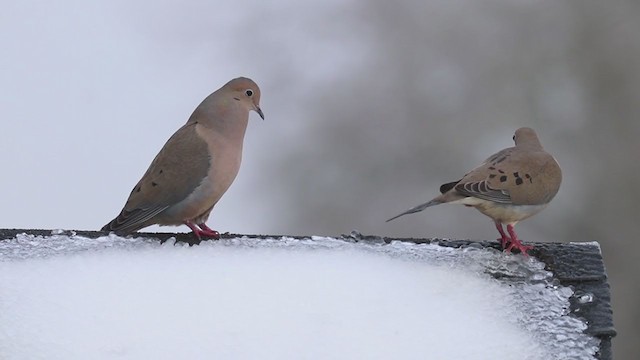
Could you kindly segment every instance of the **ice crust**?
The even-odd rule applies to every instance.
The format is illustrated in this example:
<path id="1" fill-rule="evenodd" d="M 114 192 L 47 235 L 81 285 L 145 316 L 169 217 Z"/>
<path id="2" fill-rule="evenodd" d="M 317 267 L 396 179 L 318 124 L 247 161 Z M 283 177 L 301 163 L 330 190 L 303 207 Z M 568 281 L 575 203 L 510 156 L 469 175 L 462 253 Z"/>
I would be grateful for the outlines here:
<path id="1" fill-rule="evenodd" d="M 93 239 L 54 231 L 51 236 L 39 237 L 24 234 L 0 242 L 0 359 L 140 359 L 144 358 L 293 359 L 389 359 L 593 359 L 600 342 L 585 333 L 586 323 L 568 313 L 571 288 L 561 286 L 539 261 L 472 245 L 460 248 L 395 241 L 389 244 L 359 242 L 323 237 L 305 239 L 281 238 L 239 238 L 206 242 L 192 247 L 171 241 L 162 244 L 152 239 L 129 239 L 111 235 Z M 584 294 L 581 301 L 592 301 L 591 294 Z"/>

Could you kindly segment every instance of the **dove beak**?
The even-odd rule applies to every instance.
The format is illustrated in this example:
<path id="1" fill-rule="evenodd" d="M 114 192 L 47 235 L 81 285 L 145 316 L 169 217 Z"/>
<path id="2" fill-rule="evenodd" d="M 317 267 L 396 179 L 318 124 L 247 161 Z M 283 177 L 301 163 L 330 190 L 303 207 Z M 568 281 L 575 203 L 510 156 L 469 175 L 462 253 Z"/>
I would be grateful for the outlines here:
<path id="1" fill-rule="evenodd" d="M 264 120 L 264 114 L 259 106 L 256 105 L 255 108 L 255 110 L 262 119 Z"/>

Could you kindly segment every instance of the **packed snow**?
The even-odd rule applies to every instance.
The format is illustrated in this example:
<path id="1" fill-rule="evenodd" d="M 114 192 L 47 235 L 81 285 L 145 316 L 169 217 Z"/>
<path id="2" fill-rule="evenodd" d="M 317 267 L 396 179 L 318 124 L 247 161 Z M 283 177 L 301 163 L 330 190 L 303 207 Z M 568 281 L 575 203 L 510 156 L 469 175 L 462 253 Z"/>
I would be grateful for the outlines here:
<path id="1" fill-rule="evenodd" d="M 415 359 L 593 359 L 599 341 L 583 333 L 587 325 L 568 314 L 571 289 L 557 285 L 541 263 L 533 259 L 473 246 L 457 249 L 431 244 L 353 242 L 321 237 L 302 240 L 287 238 L 250 239 L 246 238 L 205 242 L 193 247 L 171 241 L 161 244 L 153 239 L 129 239 L 111 235 L 95 239 L 59 234 L 41 237 L 22 234 L 13 239 L 0 240 L 0 359 Z"/>

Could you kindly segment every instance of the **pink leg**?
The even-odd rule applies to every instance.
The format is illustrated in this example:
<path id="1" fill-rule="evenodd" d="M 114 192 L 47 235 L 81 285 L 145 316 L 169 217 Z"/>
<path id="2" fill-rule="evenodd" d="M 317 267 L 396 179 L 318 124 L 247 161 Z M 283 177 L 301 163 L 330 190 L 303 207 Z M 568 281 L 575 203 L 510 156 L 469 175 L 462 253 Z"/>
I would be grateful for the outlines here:
<path id="1" fill-rule="evenodd" d="M 204 224 L 199 224 L 197 225 L 190 221 L 185 221 L 184 224 L 188 226 L 192 230 L 195 237 L 200 241 L 202 237 L 219 239 L 220 235 L 217 231 L 211 229 Z M 200 226 L 201 228 L 197 227 Z"/>
<path id="2" fill-rule="evenodd" d="M 506 226 L 509 233 L 511 237 L 511 241 L 510 245 L 506 248 L 506 251 L 509 252 L 514 248 L 518 249 L 524 256 L 528 255 L 526 252 L 534 247 L 532 246 L 523 245 L 521 241 L 517 236 L 515 232 L 514 227 L 514 226 L 510 224 Z"/>
<path id="3" fill-rule="evenodd" d="M 197 225 L 202 229 L 201 234 L 203 235 L 217 239 L 221 238 L 219 232 L 214 230 L 210 228 L 203 222 Z"/>
<path id="4" fill-rule="evenodd" d="M 192 231 L 194 235 L 197 239 L 199 241 L 201 241 L 201 237 L 200 235 L 201 231 L 193 222 L 189 221 L 185 221 L 184 224 L 188 226 Z"/>
<path id="5" fill-rule="evenodd" d="M 501 238 L 496 240 L 501 241 L 501 245 L 504 250 L 506 246 L 510 241 L 511 243 L 511 239 L 506 235 L 504 231 L 501 223 L 497 221 L 495 221 L 495 225 L 501 236 Z"/>

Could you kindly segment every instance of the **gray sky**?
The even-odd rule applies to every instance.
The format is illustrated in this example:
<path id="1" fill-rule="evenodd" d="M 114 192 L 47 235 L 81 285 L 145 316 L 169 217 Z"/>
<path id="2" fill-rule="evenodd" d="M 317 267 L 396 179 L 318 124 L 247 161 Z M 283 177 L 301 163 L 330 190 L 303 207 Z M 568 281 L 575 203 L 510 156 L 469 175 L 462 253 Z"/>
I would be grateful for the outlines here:
<path id="1" fill-rule="evenodd" d="M 402 122 L 430 122 L 426 108 L 404 110 L 394 97 L 404 98 L 409 89 L 394 89 L 393 78 L 402 76 L 402 64 L 381 56 L 366 22 L 359 19 L 356 6 L 338 2 L 308 7 L 285 2 L 266 5 L 258 2 L 224 8 L 214 4 L 163 1 L 151 7 L 143 3 L 107 2 L 70 2 L 60 5 L 23 2 L 9 5 L 13 15 L 2 22 L 8 56 L 3 57 L 2 116 L 7 140 L 2 150 L 6 170 L 19 175 L 1 178 L 12 210 L 3 219 L 4 227 L 97 229 L 118 213 L 131 189 L 165 141 L 188 117 L 200 100 L 231 78 L 240 75 L 252 77 L 263 87 L 264 123 L 253 114 L 246 140 L 243 165 L 237 180 L 214 211 L 211 220 L 214 227 L 226 231 L 250 233 L 327 232 L 331 234 L 346 233 L 355 228 L 365 232 L 383 232 L 387 235 L 483 238 L 496 235 L 488 220 L 472 211 L 446 207 L 387 225 L 382 220 L 436 194 L 438 184 L 455 179 L 497 150 L 512 145 L 511 136 L 515 128 L 528 124 L 526 119 L 511 118 L 487 124 L 494 129 L 477 135 L 473 124 L 466 135 L 437 123 L 427 128 L 418 138 L 428 144 L 431 130 L 475 150 L 446 171 L 428 171 L 428 177 L 407 179 L 425 184 L 419 194 L 396 193 L 396 188 L 405 188 L 400 167 L 395 181 L 370 190 L 372 197 L 394 197 L 396 201 L 362 218 L 348 218 L 349 224 L 333 226 L 296 225 L 296 217 L 311 211 L 312 204 L 295 202 L 296 196 L 327 197 L 340 202 L 338 189 L 349 188 L 348 178 L 358 177 L 344 172 L 368 171 L 366 163 L 342 164 L 327 149 L 340 140 L 344 128 L 363 127 L 352 140 L 393 145 L 396 152 L 403 141 Z M 425 64 L 423 74 L 414 74 L 428 90 L 426 95 L 446 109 L 464 105 L 463 80 L 457 64 L 435 44 L 437 50 L 418 62 Z M 365 74 L 381 78 L 344 95 L 344 83 L 369 68 L 382 67 L 382 72 Z M 306 153 L 313 163 L 305 174 L 323 184 L 291 181 L 305 158 L 283 161 L 288 155 Z M 427 216 L 434 231 L 398 233 L 408 222 L 420 227 Z M 381 93 L 390 106 L 372 115 L 367 110 Z M 357 106 L 355 113 L 337 113 L 337 97 Z M 475 226 L 453 227 L 444 219 L 458 216 Z M 419 164 L 409 157 L 396 159 L 414 168 L 431 165 L 429 161 Z M 406 144 L 404 152 L 418 151 L 423 143 Z M 373 157 L 366 160 L 382 167 L 387 160 Z M 440 4 L 435 9 L 447 13 L 457 10 Z M 356 146 L 349 151 L 366 154 L 370 150 Z M 452 119 L 462 127 L 472 119 Z M 285 197 L 295 199 L 287 204 L 279 200 Z M 436 18 L 435 26 L 448 26 Z M 543 141 L 548 133 L 539 128 Z M 336 86 L 336 94 L 325 90 Z M 523 227 L 524 237 L 532 232 Z"/>
<path id="2" fill-rule="evenodd" d="M 131 189 L 165 141 L 188 117 L 198 103 L 207 95 L 233 77 L 242 75 L 254 78 L 263 87 L 263 106 L 268 120 L 263 122 L 253 115 L 246 140 L 245 161 L 238 179 L 215 211 L 216 228 L 245 232 L 267 231 L 269 220 L 265 189 L 256 187 L 250 179 L 259 176 L 257 163 L 274 156 L 273 145 L 287 142 L 287 132 L 295 131 L 291 114 L 302 111 L 292 102 L 286 104 L 286 96 L 304 92 L 273 77 L 266 66 L 279 60 L 264 61 L 265 57 L 278 56 L 291 62 L 290 54 L 264 53 L 267 44 L 258 45 L 252 37 L 258 32 L 279 30 L 265 28 L 264 23 L 278 27 L 277 20 L 268 13 L 279 13 L 274 9 L 263 15 L 258 1 L 242 6 L 222 8 L 215 4 L 162 1 L 154 4 L 106 1 L 49 3 L 25 1 L 5 5 L 0 26 L 3 49 L 0 93 L 3 141 L 0 155 L 6 175 L 0 178 L 0 188 L 4 189 L 2 227 L 97 229 L 118 213 Z M 303 53 L 301 59 L 317 72 L 308 73 L 309 77 L 321 78 L 328 73 L 325 62 Z M 283 39 L 274 39 L 274 50 L 290 52 Z M 292 76 L 297 76 L 300 69 L 292 68 Z"/>

